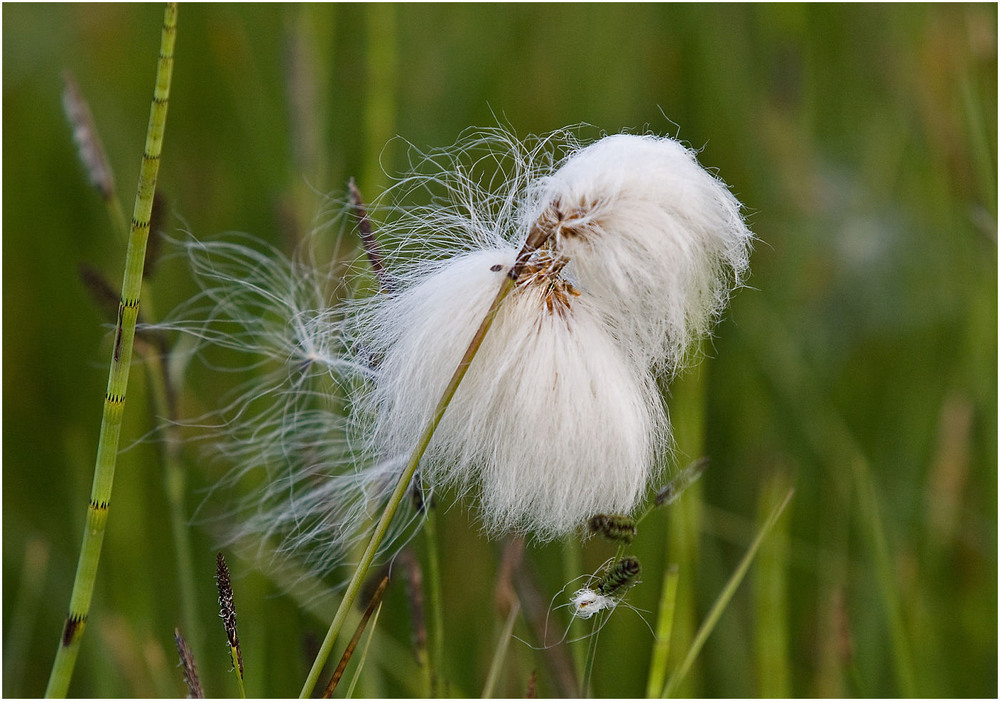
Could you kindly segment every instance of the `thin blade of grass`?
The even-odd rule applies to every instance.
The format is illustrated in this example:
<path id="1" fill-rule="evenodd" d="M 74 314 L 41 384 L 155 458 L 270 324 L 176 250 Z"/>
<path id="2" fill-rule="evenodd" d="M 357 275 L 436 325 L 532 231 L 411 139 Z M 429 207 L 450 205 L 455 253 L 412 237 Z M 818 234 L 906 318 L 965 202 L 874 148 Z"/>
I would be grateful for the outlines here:
<path id="1" fill-rule="evenodd" d="M 346 668 L 374 610 L 380 605 L 384 591 L 389 581 L 388 574 L 382 579 L 375 591 L 368 606 L 359 623 L 351 640 L 348 644 L 334 673 L 321 698 L 331 698 Z"/>
<path id="2" fill-rule="evenodd" d="M 520 612 L 520 602 L 515 598 L 510 608 L 508 616 L 498 642 L 481 696 L 482 699 L 492 698 L 494 690 L 504 663 L 515 623 Z"/>
<path id="3" fill-rule="evenodd" d="M 665 571 L 662 585 L 655 637 L 646 692 L 647 698 L 654 698 L 663 687 L 666 680 L 666 673 L 669 656 L 677 594 L 677 587 L 679 579 L 679 569 L 676 563 L 672 563 Z"/>
<path id="4" fill-rule="evenodd" d="M 353 698 L 355 689 L 365 665 L 372 640 L 374 639 L 378 619 L 382 608 L 381 601 L 375 611 L 372 621 L 357 667 L 347 691 L 345 698 Z"/>
<path id="5" fill-rule="evenodd" d="M 774 526 L 772 534 L 761 546 L 754 578 L 756 622 L 755 631 L 755 645 L 759 678 L 758 695 L 764 698 L 787 698 L 791 696 L 791 681 L 788 602 L 790 601 L 787 583 L 789 519 L 784 519 Z M 759 505 L 760 514 L 763 519 L 768 509 L 787 489 L 787 479 L 780 473 L 771 476 L 761 494 Z"/>
<path id="6" fill-rule="evenodd" d="M 696 634 L 693 642 L 681 664 L 664 686 L 661 696 L 666 699 L 671 696 L 690 668 L 743 579 L 759 548 L 764 539 L 771 530 L 794 494 L 794 489 L 790 489 L 780 504 L 774 508 L 715 602 Z"/>

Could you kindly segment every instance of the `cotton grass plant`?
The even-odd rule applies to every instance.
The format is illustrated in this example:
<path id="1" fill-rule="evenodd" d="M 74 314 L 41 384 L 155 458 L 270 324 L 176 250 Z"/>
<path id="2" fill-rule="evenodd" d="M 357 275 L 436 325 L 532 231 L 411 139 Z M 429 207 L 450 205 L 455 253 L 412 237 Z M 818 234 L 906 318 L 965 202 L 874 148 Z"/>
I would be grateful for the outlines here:
<path id="1" fill-rule="evenodd" d="M 727 186 L 697 163 L 696 153 L 671 138 L 620 133 L 582 145 L 570 129 L 521 141 L 502 129 L 469 132 L 452 147 L 424 153 L 411 148 L 411 170 L 366 210 L 352 184 L 352 197 L 367 251 L 366 261 L 319 263 L 309 243 L 292 259 L 233 240 L 183 242 L 203 292 L 159 326 L 196 339 L 196 354 L 217 346 L 249 357 L 248 367 L 267 370 L 238 390 L 207 424 L 210 445 L 236 467 L 225 482 L 238 485 L 254 478 L 259 486 L 222 519 L 233 544 L 257 542 L 260 555 L 302 559 L 314 575 L 324 575 L 366 546 L 302 694 L 308 694 L 373 561 L 390 556 L 439 491 L 452 490 L 473 507 L 487 536 L 515 533 L 542 542 L 582 532 L 595 514 L 629 515 L 641 504 L 670 447 L 670 427 L 656 382 L 696 356 L 692 347 L 706 334 L 745 273 L 752 237 Z M 624 586 L 605 586 L 574 596 L 576 615 L 610 609 Z M 377 291 L 357 267 L 371 262 Z"/>

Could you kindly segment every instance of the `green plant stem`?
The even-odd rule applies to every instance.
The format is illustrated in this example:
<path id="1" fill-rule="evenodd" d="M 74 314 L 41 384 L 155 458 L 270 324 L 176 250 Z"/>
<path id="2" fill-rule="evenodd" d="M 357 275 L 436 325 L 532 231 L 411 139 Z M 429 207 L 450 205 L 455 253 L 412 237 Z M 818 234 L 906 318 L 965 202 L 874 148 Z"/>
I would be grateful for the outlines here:
<path id="1" fill-rule="evenodd" d="M 482 699 L 492 698 L 504 662 L 514 626 L 520 611 L 520 601 L 515 598 L 511 606 L 493 657 L 481 697 Z"/>
<path id="2" fill-rule="evenodd" d="M 603 610 L 597 616 L 593 625 L 593 630 L 590 637 L 588 647 L 581 684 L 581 693 L 584 698 L 591 698 L 591 681 L 596 655 L 598 639 L 606 614 Z"/>
<path id="3" fill-rule="evenodd" d="M 306 698 L 310 696 L 324 664 L 343 625 L 349 610 L 358 595 L 360 588 L 400 503 L 405 496 L 417 467 L 445 411 L 495 318 L 503 301 L 513 288 L 516 278 L 513 273 L 504 279 L 502 285 L 446 389 L 431 419 L 419 440 L 409 462 L 400 477 L 356 569 L 310 671 L 299 697 Z"/>
<path id="4" fill-rule="evenodd" d="M 671 696 L 690 668 L 729 602 L 742 581 L 760 546 L 764 539 L 771 530 L 794 494 L 794 489 L 789 489 L 783 500 L 773 509 L 737 567 L 720 593 L 696 634 L 694 640 L 681 664 L 670 677 L 661 694 L 664 699 Z"/>
<path id="5" fill-rule="evenodd" d="M 177 4 L 169 3 L 165 11 L 154 93 L 129 237 L 116 333 L 110 368 L 92 488 L 79 560 L 67 617 L 46 691 L 47 697 L 64 697 L 68 691 L 90 607 L 109 509 L 138 311 L 146 244 L 149 232 L 149 223 L 162 148 L 173 63 L 173 56 L 176 33 Z"/>
<path id="6" fill-rule="evenodd" d="M 568 538 L 564 541 L 563 552 L 563 577 L 565 582 L 572 582 L 583 570 L 582 548 L 572 538 Z M 586 660 L 585 651 L 580 645 L 572 645 L 571 650 L 575 676 L 581 680 Z M 568 640 L 576 640 L 583 637 L 583 620 L 574 615 L 570 617 Z"/>
<path id="7" fill-rule="evenodd" d="M 675 564 L 670 564 L 665 572 L 662 585 L 655 637 L 646 692 L 648 698 L 654 698 L 663 687 L 666 680 L 666 671 L 669 658 L 678 583 L 679 579 L 679 567 Z"/>
<path id="8" fill-rule="evenodd" d="M 300 698 L 306 698 L 311 695 L 323 666 L 354 602 L 399 504 L 406 495 L 417 467 L 432 438 L 435 431 L 498 313 L 504 300 L 513 289 L 523 269 L 534 251 L 548 239 L 552 231 L 535 224 L 530 230 L 527 239 L 511 269 L 505 277 L 493 301 L 447 386 L 407 465 L 400 476 L 393 492 L 390 496 L 356 569 L 300 693 Z"/>
<path id="9" fill-rule="evenodd" d="M 774 526 L 772 535 L 761 546 L 754 575 L 755 619 L 755 647 L 759 680 L 758 695 L 762 698 L 787 698 L 792 696 L 791 689 L 792 671 L 790 663 L 789 624 L 789 596 L 787 579 L 788 557 L 788 535 L 790 519 L 784 519 Z M 788 481 L 781 472 L 770 475 L 759 498 L 760 515 L 763 519 L 769 507 L 788 489 Z"/>
<path id="10" fill-rule="evenodd" d="M 353 698 L 355 689 L 363 671 L 371 643 L 375 635 L 378 620 L 382 607 L 382 603 L 380 602 L 372 618 L 364 646 L 354 674 L 345 696 L 347 698 Z"/>
<path id="11" fill-rule="evenodd" d="M 678 579 L 675 599 L 671 606 L 671 649 L 676 652 L 672 665 L 677 665 L 676 654 L 691 646 L 697 629 L 698 611 L 698 575 L 700 559 L 703 513 L 702 484 L 699 480 L 685 490 L 685 498 L 677 500 L 667 511 L 667 524 L 665 561 L 676 563 L 678 567 Z M 677 455 L 683 460 L 696 460 L 704 455 L 706 400 L 706 386 L 711 363 L 704 362 L 687 372 L 673 383 L 670 404 L 670 414 L 674 427 Z M 697 696 L 700 680 L 697 670 L 686 679 L 683 689 L 678 690 L 682 696 Z M 697 352 L 704 355 L 704 346 Z M 682 479 L 683 472 L 676 477 Z"/>
<path id="12" fill-rule="evenodd" d="M 444 645 L 443 603 L 442 599 L 440 561 L 436 524 L 436 513 L 433 505 L 427 502 L 424 528 L 427 547 L 427 554 L 428 627 L 428 669 L 430 677 L 430 693 L 432 697 L 441 696 L 446 686 L 443 675 Z"/>
<path id="13" fill-rule="evenodd" d="M 163 448 L 164 486 L 170 509 L 170 518 L 176 557 L 181 608 L 181 616 L 184 623 L 185 639 L 195 660 L 200 659 L 203 631 L 198 610 L 192 550 L 184 499 L 186 488 L 186 475 L 178 457 L 178 439 L 172 425 L 163 426 Z M 154 409 L 157 415 L 173 419 L 174 415 L 168 395 L 168 378 L 164 360 L 154 348 L 152 351 L 143 354 L 148 366 Z"/>
<path id="14" fill-rule="evenodd" d="M 240 650 L 235 646 L 231 646 L 230 649 L 231 662 L 233 666 L 236 675 L 240 698 L 244 699 L 247 698 L 243 671 L 242 666 L 240 663 Z"/>

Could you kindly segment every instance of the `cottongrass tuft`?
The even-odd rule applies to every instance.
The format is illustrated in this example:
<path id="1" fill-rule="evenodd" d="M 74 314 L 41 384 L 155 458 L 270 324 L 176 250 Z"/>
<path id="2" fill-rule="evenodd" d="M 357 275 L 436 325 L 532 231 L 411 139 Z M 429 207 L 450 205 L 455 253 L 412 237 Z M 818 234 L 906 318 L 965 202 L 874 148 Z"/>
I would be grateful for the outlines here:
<path id="1" fill-rule="evenodd" d="M 468 134 L 451 148 L 427 152 L 410 149 L 411 170 L 369 207 L 391 292 L 356 296 L 339 271 L 233 242 L 185 243 L 204 291 L 166 325 L 198 338 L 200 351 L 214 345 L 248 354 L 258 377 L 237 391 L 216 424 L 215 439 L 236 467 L 229 482 L 240 482 L 263 470 L 260 486 L 238 511 L 237 538 L 274 543 L 322 573 L 339 563 L 378 513 L 529 233 L 543 231 L 548 241 L 529 261 L 454 396 L 419 466 L 421 489 L 453 488 L 473 502 L 489 535 L 515 531 L 545 541 L 576 531 L 595 513 L 632 514 L 661 468 L 671 433 L 655 376 L 681 368 L 745 275 L 751 238 L 738 203 L 721 181 L 698 165 L 694 152 L 669 138 L 619 134 L 583 147 L 568 130 L 520 141 L 502 129 Z M 411 508 L 389 536 L 396 541 L 419 514 Z"/>

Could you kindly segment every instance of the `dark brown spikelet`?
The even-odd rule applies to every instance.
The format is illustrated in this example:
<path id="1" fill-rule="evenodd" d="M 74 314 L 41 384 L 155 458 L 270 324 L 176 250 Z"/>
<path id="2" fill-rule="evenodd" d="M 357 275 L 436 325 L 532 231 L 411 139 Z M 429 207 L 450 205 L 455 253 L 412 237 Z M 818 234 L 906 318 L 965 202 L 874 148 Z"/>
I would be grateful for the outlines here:
<path id="1" fill-rule="evenodd" d="M 186 641 L 176 627 L 175 630 L 175 642 L 183 672 L 184 680 L 188 690 L 188 698 L 205 698 L 198 676 L 194 658 Z"/>
<path id="2" fill-rule="evenodd" d="M 602 595 L 611 596 L 632 585 L 641 571 L 640 561 L 635 556 L 627 556 L 616 562 L 596 586 L 596 590 Z"/>
<path id="3" fill-rule="evenodd" d="M 217 554 L 217 572 L 216 576 L 219 594 L 220 616 L 223 621 L 230 649 L 235 650 L 239 668 L 239 675 L 243 675 L 243 664 L 236 622 L 236 615 L 229 571 L 222 553 Z"/>
<path id="4" fill-rule="evenodd" d="M 590 532 L 598 534 L 610 541 L 630 544 L 633 540 L 637 531 L 635 519 L 624 515 L 602 514 L 597 514 L 588 521 Z"/>

